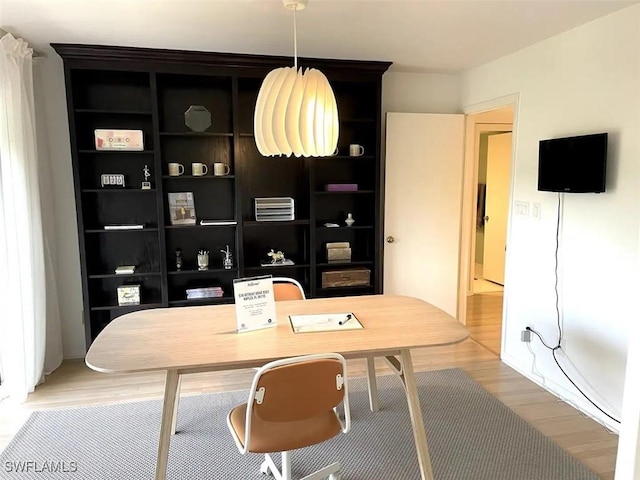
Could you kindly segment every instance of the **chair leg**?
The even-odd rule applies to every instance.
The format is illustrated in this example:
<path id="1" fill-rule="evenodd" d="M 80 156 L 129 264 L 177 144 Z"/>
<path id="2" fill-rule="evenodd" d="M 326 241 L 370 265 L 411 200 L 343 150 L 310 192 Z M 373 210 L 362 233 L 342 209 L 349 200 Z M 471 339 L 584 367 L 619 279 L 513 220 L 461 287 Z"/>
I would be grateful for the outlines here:
<path id="1" fill-rule="evenodd" d="M 370 408 L 372 412 L 378 411 L 379 407 L 377 385 L 375 365 L 374 357 L 366 357 L 367 367 L 367 378 L 369 394 L 369 398 Z"/>

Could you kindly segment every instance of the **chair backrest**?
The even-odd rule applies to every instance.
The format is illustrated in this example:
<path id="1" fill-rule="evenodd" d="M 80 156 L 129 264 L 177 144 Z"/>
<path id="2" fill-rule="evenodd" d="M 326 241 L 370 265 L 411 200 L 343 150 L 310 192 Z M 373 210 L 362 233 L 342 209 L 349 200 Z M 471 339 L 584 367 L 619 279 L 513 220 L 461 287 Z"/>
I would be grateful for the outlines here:
<path id="1" fill-rule="evenodd" d="M 258 370 L 253 382 L 249 407 L 261 420 L 273 422 L 292 422 L 314 417 L 332 410 L 344 402 L 345 416 L 345 424 L 342 431 L 347 431 L 350 423 L 348 400 L 346 365 L 344 358 L 340 354 L 329 353 L 290 358 L 271 362 Z"/>
<path id="2" fill-rule="evenodd" d="M 273 277 L 274 295 L 275 301 L 294 300 L 302 300 L 306 299 L 303 287 L 297 280 L 285 277 Z"/>

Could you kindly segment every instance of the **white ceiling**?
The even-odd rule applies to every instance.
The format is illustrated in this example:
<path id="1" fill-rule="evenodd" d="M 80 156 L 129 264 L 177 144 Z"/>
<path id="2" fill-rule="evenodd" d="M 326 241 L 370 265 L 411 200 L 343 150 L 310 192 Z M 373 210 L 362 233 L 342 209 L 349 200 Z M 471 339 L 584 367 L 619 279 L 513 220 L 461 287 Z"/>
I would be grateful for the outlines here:
<path id="1" fill-rule="evenodd" d="M 298 52 L 299 56 L 392 61 L 394 71 L 432 72 L 457 72 L 485 63 L 639 1 L 537 0 L 446 0 L 442 1 L 426 0 L 309 0 L 308 8 L 298 13 Z M 0 26 L 22 38 L 47 55 L 53 55 L 47 44 L 54 42 L 119 45 L 224 52 L 293 55 L 293 14 L 282 6 L 280 0 L 0 0 Z"/>

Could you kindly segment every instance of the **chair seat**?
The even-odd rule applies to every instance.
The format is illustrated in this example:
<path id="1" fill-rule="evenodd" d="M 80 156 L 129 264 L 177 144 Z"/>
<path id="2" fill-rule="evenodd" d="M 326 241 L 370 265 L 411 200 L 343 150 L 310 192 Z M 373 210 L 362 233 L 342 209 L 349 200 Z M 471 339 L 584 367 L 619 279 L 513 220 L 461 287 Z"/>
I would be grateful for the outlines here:
<path id="1" fill-rule="evenodd" d="M 296 422 L 267 422 L 262 420 L 253 413 L 251 423 L 250 452 L 259 453 L 267 453 L 294 450 L 325 441 L 337 435 L 341 430 L 341 424 L 333 411 L 329 411 L 316 417 Z M 242 442 L 245 437 L 245 426 L 247 403 L 234 408 L 231 412 L 229 419 L 238 438 Z"/>

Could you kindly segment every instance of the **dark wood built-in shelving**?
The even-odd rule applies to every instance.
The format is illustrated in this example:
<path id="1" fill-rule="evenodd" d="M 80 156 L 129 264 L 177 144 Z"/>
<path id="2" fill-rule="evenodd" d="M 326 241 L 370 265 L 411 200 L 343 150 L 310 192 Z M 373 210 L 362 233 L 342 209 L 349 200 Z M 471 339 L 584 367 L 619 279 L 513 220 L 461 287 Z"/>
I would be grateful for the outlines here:
<path id="1" fill-rule="evenodd" d="M 381 62 L 298 58 L 299 66 L 319 68 L 329 79 L 337 100 L 340 119 L 339 155 L 324 158 L 262 157 L 256 148 L 253 130 L 254 105 L 263 79 L 271 70 L 291 63 L 290 58 L 88 45 L 54 44 L 64 63 L 81 262 L 84 319 L 87 346 L 107 324 L 122 313 L 151 308 L 233 303 L 233 280 L 240 277 L 267 274 L 293 277 L 300 281 L 309 297 L 382 293 L 382 218 L 383 198 L 381 145 L 381 77 L 391 63 Z M 94 129 L 142 130 L 144 141 L 143 151 L 95 150 Z M 295 220 L 270 222 L 255 221 L 254 200 L 261 197 L 292 197 L 295 202 Z M 370 286 L 322 289 L 322 272 L 362 267 L 370 270 Z M 193 192 L 197 220 L 195 225 L 172 225 L 167 193 Z M 191 131 L 185 124 L 184 112 L 192 105 L 204 106 L 211 113 L 211 125 L 202 132 Z M 350 242 L 354 262 L 328 263 L 325 250 L 327 242 Z M 117 286 L 140 285 L 140 305 L 117 305 Z M 186 289 L 221 286 L 225 297 L 186 300 Z M 283 251 L 296 264 L 261 266 L 271 249 Z M 126 188 L 101 188 L 101 174 L 124 174 Z M 324 185 L 336 183 L 358 184 L 358 191 L 327 192 Z M 198 271 L 197 252 L 209 250 L 209 269 Z M 223 269 L 221 252 L 228 246 L 233 256 L 233 269 Z M 208 175 L 192 176 L 191 163 L 206 163 Z M 181 163 L 186 171 L 180 176 L 169 176 L 168 163 Z M 229 165 L 229 175 L 213 176 L 213 162 Z M 104 225 L 145 225 L 144 229 L 104 230 Z M 364 156 L 347 156 L 350 143 L 364 146 Z M 120 275 L 111 273 L 121 265 L 136 265 L 135 273 Z M 231 225 L 199 225 L 201 219 L 237 222 Z M 182 269 L 176 270 L 176 248 L 182 251 Z M 348 212 L 356 219 L 353 227 L 343 226 Z M 151 183 L 151 189 L 141 189 L 143 180 Z M 338 223 L 339 227 L 323 227 L 324 222 Z M 151 178 L 144 178 L 144 166 L 150 170 Z"/>

